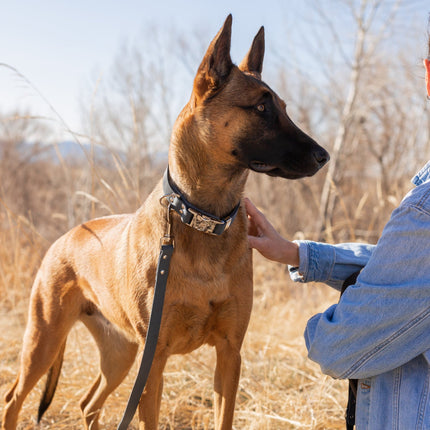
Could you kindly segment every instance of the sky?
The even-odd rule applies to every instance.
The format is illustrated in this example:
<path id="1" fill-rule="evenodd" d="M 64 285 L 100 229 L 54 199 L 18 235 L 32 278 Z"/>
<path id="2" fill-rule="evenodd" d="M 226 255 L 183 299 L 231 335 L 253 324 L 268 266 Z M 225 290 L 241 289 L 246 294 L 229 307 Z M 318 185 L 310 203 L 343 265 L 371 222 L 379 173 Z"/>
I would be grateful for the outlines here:
<path id="1" fill-rule="evenodd" d="M 63 133 L 65 127 L 81 133 L 82 101 L 95 70 L 104 72 L 109 69 L 124 43 L 137 40 L 145 34 L 145 29 L 154 27 L 161 32 L 179 31 L 187 35 L 197 30 L 208 35 L 207 46 L 229 13 L 233 15 L 232 57 L 237 63 L 247 51 L 254 36 L 262 24 L 266 28 L 266 46 L 273 46 L 293 32 L 305 35 L 312 31 L 313 22 L 307 18 L 315 4 L 323 4 L 329 15 L 335 16 L 343 13 L 336 0 L 218 0 L 214 1 L 200 0 L 72 0 L 0 0 L 0 115 L 6 115 L 15 110 L 51 119 L 60 129 L 59 134 Z M 424 41 L 430 4 L 427 0 L 404 0 L 405 5 L 398 22 L 402 28 L 421 26 Z M 406 37 L 416 37 L 416 33 L 405 31 Z M 395 0 L 384 0 L 389 5 Z M 185 90 L 189 95 L 190 87 Z"/>

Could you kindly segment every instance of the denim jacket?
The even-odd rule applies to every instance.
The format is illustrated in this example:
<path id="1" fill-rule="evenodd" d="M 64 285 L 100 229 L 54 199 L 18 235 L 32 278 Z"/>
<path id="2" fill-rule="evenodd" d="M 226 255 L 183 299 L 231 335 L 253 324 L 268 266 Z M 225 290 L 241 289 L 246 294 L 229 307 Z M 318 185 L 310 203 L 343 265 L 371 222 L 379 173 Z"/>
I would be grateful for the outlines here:
<path id="1" fill-rule="evenodd" d="M 305 339 L 309 357 L 320 365 L 323 372 L 335 378 L 358 379 L 356 430 L 399 430 L 430 429 L 430 161 L 411 181 L 416 185 L 405 197 L 398 208 L 394 210 L 377 244 L 373 245 L 355 243 L 332 245 L 308 241 L 299 241 L 300 267 L 290 269 L 291 279 L 301 282 L 317 281 L 326 283 L 339 290 L 344 280 L 359 269 L 363 268 L 355 284 L 347 289 L 339 302 L 309 320 L 305 332 Z"/>

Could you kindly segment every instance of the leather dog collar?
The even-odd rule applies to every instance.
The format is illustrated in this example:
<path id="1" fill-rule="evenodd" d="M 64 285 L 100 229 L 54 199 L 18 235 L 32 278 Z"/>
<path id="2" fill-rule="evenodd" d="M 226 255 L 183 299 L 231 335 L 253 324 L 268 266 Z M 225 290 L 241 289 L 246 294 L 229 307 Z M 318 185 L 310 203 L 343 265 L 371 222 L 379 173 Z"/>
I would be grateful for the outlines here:
<path id="1" fill-rule="evenodd" d="M 235 207 L 226 217 L 220 218 L 214 215 L 204 211 L 196 207 L 187 201 L 177 187 L 173 184 L 169 173 L 169 169 L 167 168 L 164 174 L 163 181 L 163 187 L 164 197 L 168 199 L 169 207 L 180 215 L 181 221 L 185 224 L 199 231 L 209 234 L 216 235 L 220 235 L 229 228 L 236 216 L 240 205 L 240 201 Z"/>

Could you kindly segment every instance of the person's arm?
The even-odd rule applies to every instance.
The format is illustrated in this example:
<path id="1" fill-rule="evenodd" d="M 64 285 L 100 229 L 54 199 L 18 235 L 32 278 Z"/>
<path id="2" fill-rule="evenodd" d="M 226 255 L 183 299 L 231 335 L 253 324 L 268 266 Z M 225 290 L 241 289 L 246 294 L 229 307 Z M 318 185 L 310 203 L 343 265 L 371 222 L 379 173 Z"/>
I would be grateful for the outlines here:
<path id="1" fill-rule="evenodd" d="M 248 214 L 249 224 L 249 234 L 248 238 L 250 247 L 259 251 L 264 257 L 290 266 L 290 275 L 294 281 L 303 282 L 309 282 L 313 281 L 324 282 L 333 287 L 340 290 L 343 283 L 349 276 L 364 267 L 376 246 L 367 244 L 351 243 L 332 245 L 308 241 L 301 241 L 291 242 L 280 236 L 264 215 L 255 207 L 249 199 L 245 199 L 245 206 Z"/>
<path id="2" fill-rule="evenodd" d="M 310 358 L 319 363 L 324 373 L 339 378 L 365 378 L 380 374 L 398 367 L 430 349 L 430 184 L 414 190 L 393 213 L 370 259 L 360 274 L 355 285 L 351 286 L 346 290 L 339 303 L 310 319 L 306 327 L 305 338 Z"/>
<path id="3" fill-rule="evenodd" d="M 307 241 L 295 241 L 299 246 L 299 265 L 294 267 L 289 266 L 290 275 L 293 280 L 297 282 L 322 282 L 340 291 L 344 282 L 348 277 L 362 269 L 367 263 L 375 248 L 375 245 L 360 243 L 343 243 L 335 245 L 317 242 Z"/>

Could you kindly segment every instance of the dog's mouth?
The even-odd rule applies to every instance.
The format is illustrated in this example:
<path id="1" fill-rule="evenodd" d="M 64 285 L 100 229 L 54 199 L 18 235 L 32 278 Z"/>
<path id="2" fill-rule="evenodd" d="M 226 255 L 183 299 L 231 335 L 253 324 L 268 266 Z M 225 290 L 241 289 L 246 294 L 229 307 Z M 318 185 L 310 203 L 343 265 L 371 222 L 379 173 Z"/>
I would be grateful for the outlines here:
<path id="1" fill-rule="evenodd" d="M 259 161 L 251 161 L 249 164 L 249 168 L 254 171 L 258 173 L 263 173 L 273 177 L 282 177 L 288 179 L 300 179 L 306 176 L 312 176 L 315 172 L 309 174 L 305 173 L 300 173 L 285 169 L 279 167 L 274 165 L 269 164 Z"/>
<path id="2" fill-rule="evenodd" d="M 267 164 L 263 162 L 259 161 L 251 161 L 249 164 L 250 169 L 256 172 L 269 174 L 273 171 L 277 169 L 277 167 L 273 165 Z"/>

